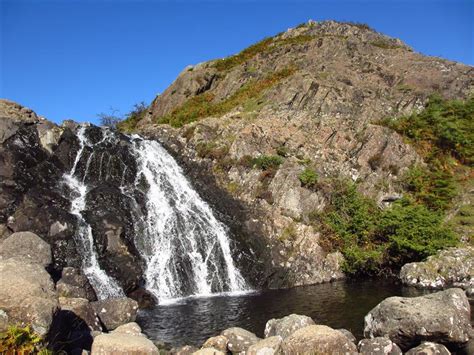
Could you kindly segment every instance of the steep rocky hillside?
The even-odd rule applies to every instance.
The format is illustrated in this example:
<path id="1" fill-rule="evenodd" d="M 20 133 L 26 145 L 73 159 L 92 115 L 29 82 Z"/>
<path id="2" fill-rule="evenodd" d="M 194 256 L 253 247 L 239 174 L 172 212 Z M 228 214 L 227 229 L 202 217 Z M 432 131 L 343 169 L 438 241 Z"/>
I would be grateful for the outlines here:
<path id="1" fill-rule="evenodd" d="M 148 109 L 139 115 L 134 115 L 120 125 L 120 129 L 159 139 L 187 170 L 202 193 L 231 221 L 230 226 L 245 240 L 264 247 L 270 253 L 261 259 L 273 264 L 264 281 L 271 287 L 302 285 L 327 281 L 343 277 L 341 269 L 343 258 L 328 231 L 316 222 L 331 202 L 340 183 L 356 182 L 357 191 L 375 201 L 377 208 L 387 207 L 402 196 L 405 188 L 402 181 L 413 166 L 423 166 L 425 158 L 418 148 L 394 130 L 378 123 L 386 117 L 399 117 L 422 111 L 434 92 L 447 99 L 467 99 L 474 91 L 474 67 L 419 54 L 399 40 L 382 35 L 364 25 L 329 22 L 310 22 L 264 40 L 229 58 L 214 60 L 185 68 L 172 85 L 154 100 Z M 461 200 L 468 203 L 472 200 L 472 191 L 464 190 Z"/>

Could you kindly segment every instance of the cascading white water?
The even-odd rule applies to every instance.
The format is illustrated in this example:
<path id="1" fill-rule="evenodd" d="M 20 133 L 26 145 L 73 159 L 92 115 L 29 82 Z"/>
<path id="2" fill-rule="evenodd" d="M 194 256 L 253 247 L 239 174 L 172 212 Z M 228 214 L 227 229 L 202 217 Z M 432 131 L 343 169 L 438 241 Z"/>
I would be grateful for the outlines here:
<path id="1" fill-rule="evenodd" d="M 133 148 L 137 164 L 137 175 L 133 189 L 141 191 L 145 195 L 146 215 L 135 217 L 136 232 L 135 243 L 146 263 L 145 277 L 147 288 L 161 301 L 192 295 L 208 295 L 215 292 L 243 291 L 249 288 L 236 267 L 232 258 L 229 239 L 224 225 L 216 219 L 211 209 L 191 186 L 183 174 L 181 169 L 175 161 L 158 142 L 146 140 L 133 136 Z"/>
<path id="2" fill-rule="evenodd" d="M 123 296 L 124 294 L 120 286 L 100 268 L 95 250 L 91 227 L 82 216 L 82 212 L 86 208 L 87 185 L 84 183 L 93 153 L 88 158 L 84 175 L 82 179 L 76 174 L 77 167 L 86 146 L 90 146 L 85 135 L 86 126 L 81 126 L 78 131 L 77 136 L 79 140 L 80 146 L 76 156 L 71 171 L 64 175 L 64 180 L 70 189 L 72 195 L 70 213 L 78 217 L 78 227 L 75 237 L 76 244 L 82 258 L 82 266 L 84 274 L 87 276 L 99 299 L 104 299 L 114 297 Z"/>

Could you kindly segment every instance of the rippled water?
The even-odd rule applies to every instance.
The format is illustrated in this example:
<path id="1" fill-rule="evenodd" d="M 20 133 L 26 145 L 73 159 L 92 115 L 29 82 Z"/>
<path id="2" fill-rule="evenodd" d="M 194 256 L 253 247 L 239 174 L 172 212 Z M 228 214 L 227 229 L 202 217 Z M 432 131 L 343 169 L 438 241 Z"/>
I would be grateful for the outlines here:
<path id="1" fill-rule="evenodd" d="M 361 280 L 356 281 L 344 281 L 312 286 L 301 287 L 284 290 L 269 290 L 256 293 L 233 296 L 218 296 L 202 298 L 189 298 L 181 300 L 174 304 L 160 305 L 151 310 L 141 311 L 138 321 L 147 335 L 152 339 L 161 341 L 174 346 L 187 344 L 194 345 L 201 345 L 206 339 L 219 333 L 224 329 L 235 326 L 241 327 L 255 333 L 262 338 L 266 321 L 272 318 L 279 318 L 292 313 L 307 315 L 313 318 L 317 324 L 323 324 L 336 328 L 345 328 L 351 331 L 358 338 L 362 337 L 364 316 L 376 305 L 385 298 L 392 296 L 418 296 L 423 292 L 412 288 L 402 287 L 399 283 L 392 280 Z"/>

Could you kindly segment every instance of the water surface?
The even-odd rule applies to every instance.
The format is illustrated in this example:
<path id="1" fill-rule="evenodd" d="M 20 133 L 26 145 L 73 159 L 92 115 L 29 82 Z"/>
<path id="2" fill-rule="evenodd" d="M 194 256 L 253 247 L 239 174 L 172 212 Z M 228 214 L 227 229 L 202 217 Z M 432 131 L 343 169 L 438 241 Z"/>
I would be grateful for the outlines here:
<path id="1" fill-rule="evenodd" d="M 373 280 L 342 281 L 332 283 L 281 290 L 270 290 L 235 296 L 225 295 L 202 298 L 191 298 L 183 299 L 173 304 L 159 305 L 153 309 L 139 312 L 138 321 L 144 331 L 151 339 L 162 341 L 170 345 L 175 346 L 187 344 L 199 346 L 209 337 L 217 335 L 224 329 L 235 326 L 244 328 L 262 337 L 266 322 L 272 318 L 279 318 L 294 313 L 310 316 L 318 324 L 324 324 L 334 328 L 345 328 L 351 331 L 358 339 L 362 337 L 364 317 L 372 308 L 385 298 L 392 296 L 418 296 L 424 291 L 403 287 L 400 283 L 393 280 Z"/>

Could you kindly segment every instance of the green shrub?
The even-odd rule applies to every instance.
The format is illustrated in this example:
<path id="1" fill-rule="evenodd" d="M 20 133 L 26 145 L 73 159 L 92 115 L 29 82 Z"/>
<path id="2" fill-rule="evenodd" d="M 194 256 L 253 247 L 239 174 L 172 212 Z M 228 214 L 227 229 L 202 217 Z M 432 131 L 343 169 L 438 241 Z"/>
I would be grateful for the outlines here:
<path id="1" fill-rule="evenodd" d="M 348 182 L 335 182 L 333 191 L 329 201 L 323 212 L 318 214 L 318 221 L 321 225 L 322 230 L 328 239 L 321 243 L 336 245 L 345 257 L 344 270 L 350 274 L 371 274 L 380 270 L 384 267 L 399 267 L 406 262 L 419 261 L 443 248 L 455 245 L 457 241 L 455 234 L 443 224 L 442 214 L 431 210 L 411 199 L 404 199 L 393 204 L 390 208 L 383 210 L 377 207 L 374 201 L 364 196 L 358 192 L 355 184 Z"/>
<path id="2" fill-rule="evenodd" d="M 30 326 L 23 327 L 19 326 L 12 326 L 14 325 L 8 327 L 8 328 L 5 332 L 0 334 L 0 353 L 5 354 L 9 353 L 16 354 L 14 353 L 23 354 L 32 353 L 40 350 L 40 346 L 42 341 L 41 337 L 34 333 L 30 327 Z"/>
<path id="3" fill-rule="evenodd" d="M 303 186 L 310 188 L 315 187 L 318 181 L 318 175 L 315 170 L 307 166 L 299 176 L 299 179 Z"/>
<path id="4" fill-rule="evenodd" d="M 275 169 L 279 167 L 283 162 L 284 159 L 280 156 L 266 155 L 262 155 L 257 157 L 252 160 L 252 165 L 262 170 L 266 170 Z"/>

